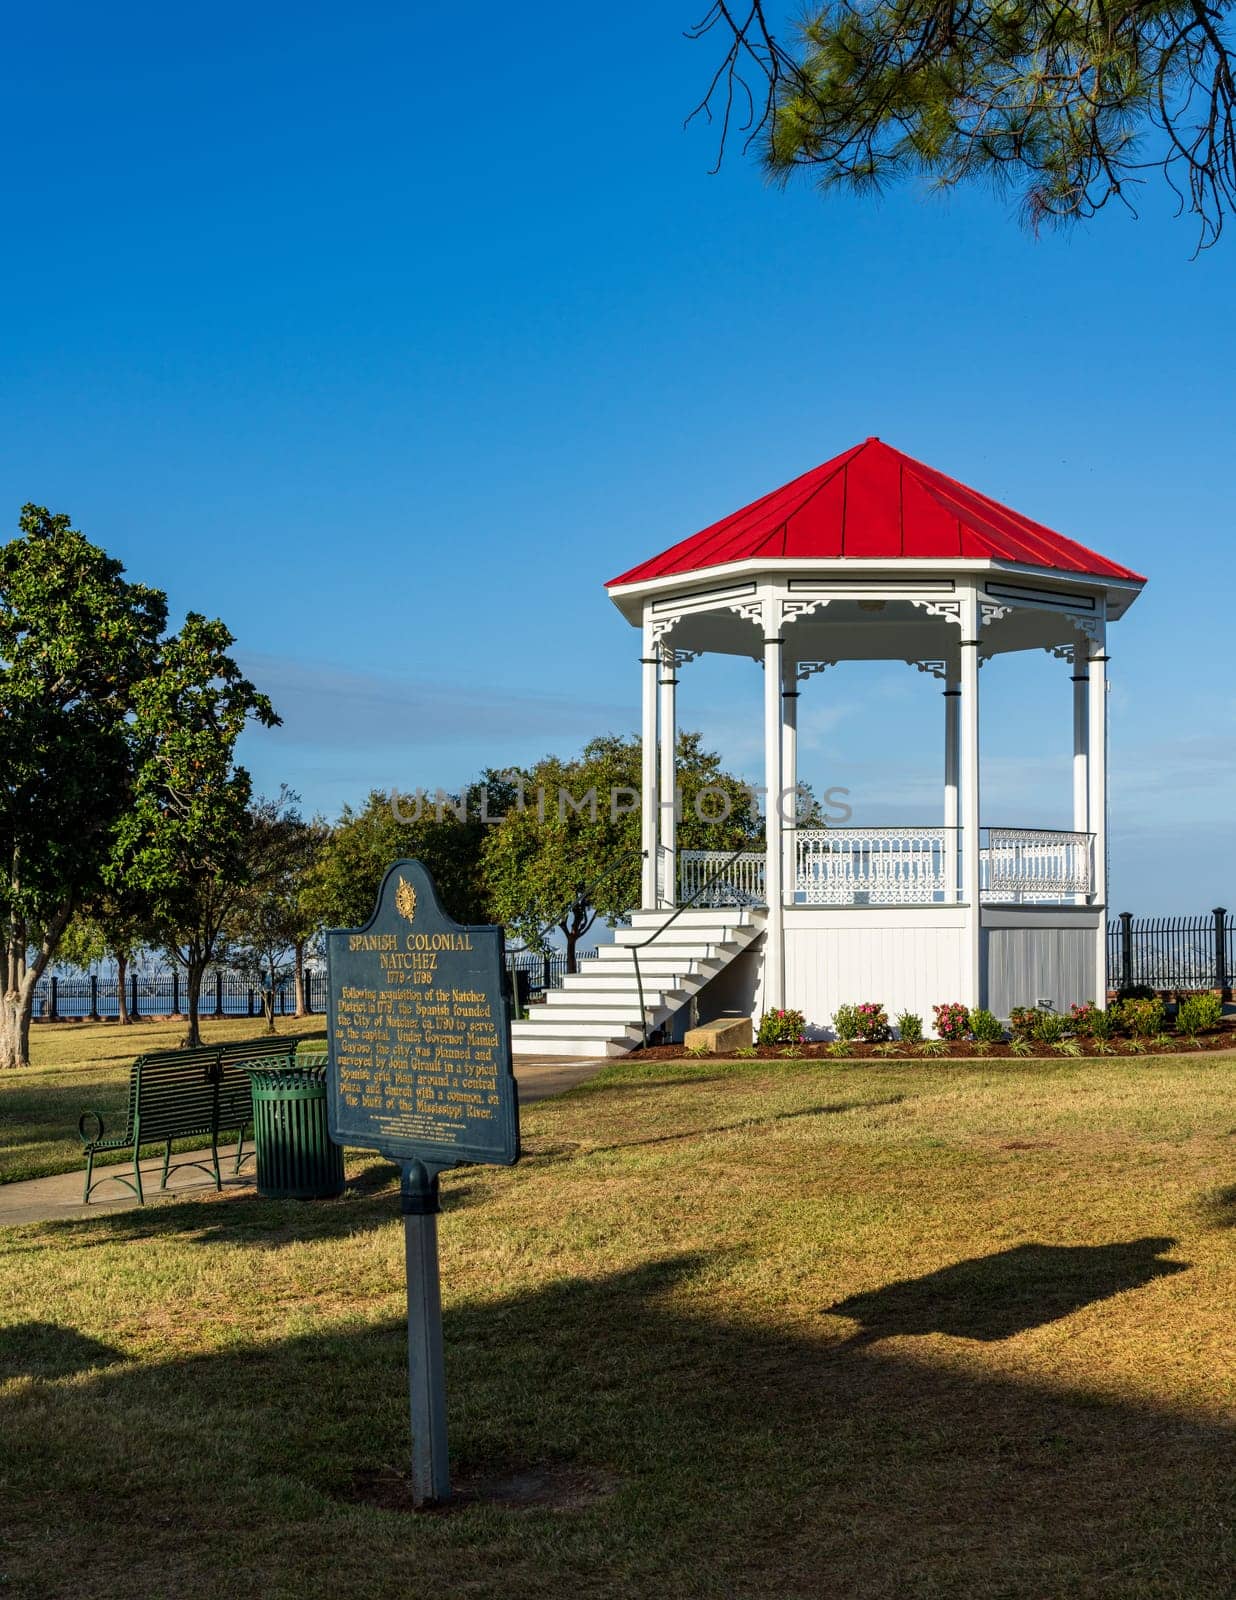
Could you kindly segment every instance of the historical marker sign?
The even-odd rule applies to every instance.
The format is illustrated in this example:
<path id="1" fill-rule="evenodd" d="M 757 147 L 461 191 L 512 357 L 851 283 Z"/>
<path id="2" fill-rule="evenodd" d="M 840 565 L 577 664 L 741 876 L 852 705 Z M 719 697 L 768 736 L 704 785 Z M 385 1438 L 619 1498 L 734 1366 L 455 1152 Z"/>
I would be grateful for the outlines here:
<path id="1" fill-rule="evenodd" d="M 326 936 L 330 1047 L 329 1118 L 331 1135 L 337 1143 L 377 1149 L 399 1163 L 420 1162 L 433 1173 L 463 1162 L 512 1165 L 519 1157 L 517 1095 L 512 1066 L 502 928 L 494 926 L 460 927 L 442 912 L 430 875 L 417 860 L 394 864 L 383 881 L 374 915 L 363 929 L 329 931 Z"/>
<path id="2" fill-rule="evenodd" d="M 502 928 L 491 926 L 462 927 L 444 915 L 428 872 L 414 859 L 392 865 L 382 884 L 373 916 L 363 929 L 330 930 L 326 935 L 329 1040 L 328 1125 L 335 1143 L 376 1149 L 402 1165 L 401 1200 L 406 1236 L 413 1499 L 418 1506 L 436 1505 L 449 1497 L 442 1327 L 437 1240 L 438 1174 L 460 1163 L 512 1164 L 519 1159 L 518 1104 L 513 1072 Z"/>

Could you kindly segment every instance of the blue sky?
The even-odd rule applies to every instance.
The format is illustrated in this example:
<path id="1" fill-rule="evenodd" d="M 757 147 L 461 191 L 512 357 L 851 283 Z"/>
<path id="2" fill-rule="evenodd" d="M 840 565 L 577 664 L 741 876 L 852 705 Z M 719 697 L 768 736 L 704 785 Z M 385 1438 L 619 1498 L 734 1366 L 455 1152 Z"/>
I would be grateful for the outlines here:
<path id="1" fill-rule="evenodd" d="M 638 724 L 637 638 L 605 598 L 603 580 L 871 432 L 1150 575 L 1151 586 L 1111 639 L 1114 900 L 1138 914 L 1233 903 L 1229 793 L 1236 778 L 1231 661 L 1232 241 L 1193 262 L 1194 232 L 1152 184 L 1137 222 L 1114 210 L 1080 231 L 1033 239 L 1005 202 L 977 193 L 940 201 L 906 189 L 877 204 L 771 187 L 737 154 L 713 177 L 711 134 L 681 125 L 711 70 L 713 48 L 680 37 L 694 10 L 634 2 L 591 15 L 566 3 L 483 12 L 413 5 L 28 8 L 10 19 L 3 64 L 4 214 L 0 506 L 48 503 L 186 608 L 223 616 L 286 726 L 246 737 L 245 757 L 264 791 L 286 781 L 329 815 L 375 786 L 437 786 Z M 857 822 L 938 819 L 939 685 L 909 669 L 847 667 L 811 680 L 802 703 L 804 777 L 852 789 Z M 1064 667 L 1042 654 L 984 670 L 985 820 L 1057 826 L 1068 821 L 1069 688 Z M 760 678 L 755 666 L 703 661 L 683 673 L 682 719 L 758 778 Z"/>

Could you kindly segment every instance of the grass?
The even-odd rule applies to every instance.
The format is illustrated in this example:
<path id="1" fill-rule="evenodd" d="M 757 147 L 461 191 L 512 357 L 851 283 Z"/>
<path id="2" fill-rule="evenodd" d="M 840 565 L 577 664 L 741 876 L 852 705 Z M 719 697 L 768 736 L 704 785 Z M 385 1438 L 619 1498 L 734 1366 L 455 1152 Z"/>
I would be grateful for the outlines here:
<path id="1" fill-rule="evenodd" d="M 0 1571 L 12 1596 L 164 1600 L 170 1595 L 359 1600 L 404 1593 L 499 1600 L 545 1597 L 1001 1597 L 1197 1597 L 1229 1593 L 1233 1530 L 1231 1305 L 1236 1294 L 1236 1185 L 1231 1055 L 1135 1061 L 618 1063 L 578 1091 L 524 1113 L 525 1159 L 515 1170 L 467 1169 L 445 1177 L 441 1236 L 453 1471 L 462 1486 L 522 1474 L 561 1474 L 565 1502 L 510 1508 L 480 1496 L 450 1515 L 411 1516 L 389 1508 L 407 1452 L 402 1240 L 392 1168 L 371 1157 L 349 1164 L 353 1190 L 339 1201 L 298 1206 L 230 1195 L 0 1233 L 6 1328 L 0 1339 Z"/>
<path id="2" fill-rule="evenodd" d="M 186 1024 L 182 1021 L 146 1021 L 123 1028 L 116 1024 L 37 1024 L 31 1031 L 31 1068 L 0 1073 L 0 1183 L 80 1169 L 84 1165 L 76 1124 L 83 1109 L 101 1111 L 109 1131 L 123 1129 L 128 1103 L 129 1067 L 140 1053 L 173 1049 L 183 1040 Z M 261 1018 L 206 1019 L 202 1024 L 203 1042 L 260 1037 L 265 1025 Z M 276 1018 L 277 1031 L 289 1034 L 322 1032 L 323 1018 Z M 99 1158 L 97 1165 L 126 1161 L 130 1158 L 121 1152 Z M 173 1147 L 187 1148 L 202 1141 L 193 1139 Z"/>

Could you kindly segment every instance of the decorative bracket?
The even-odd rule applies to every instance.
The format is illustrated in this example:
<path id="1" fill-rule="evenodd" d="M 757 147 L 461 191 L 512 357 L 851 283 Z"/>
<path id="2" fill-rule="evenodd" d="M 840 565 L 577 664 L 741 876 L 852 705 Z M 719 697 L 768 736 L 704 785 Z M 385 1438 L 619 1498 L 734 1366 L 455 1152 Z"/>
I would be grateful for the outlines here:
<path id="1" fill-rule="evenodd" d="M 1014 609 L 1013 604 L 990 600 L 980 600 L 979 615 L 980 626 L 985 626 L 997 622 Z"/>
<path id="2" fill-rule="evenodd" d="M 828 606 L 831 602 L 831 597 L 818 597 L 807 600 L 784 600 L 780 601 L 782 625 L 792 622 L 805 615 Z"/>
<path id="3" fill-rule="evenodd" d="M 962 609 L 960 600 L 943 600 L 939 601 L 913 598 L 909 601 L 913 606 L 925 610 L 929 615 L 938 617 L 962 627 Z"/>
<path id="4" fill-rule="evenodd" d="M 914 660 L 907 658 L 907 664 L 912 665 L 921 673 L 929 674 L 938 679 L 946 679 L 948 663 L 942 659 Z"/>
<path id="5" fill-rule="evenodd" d="M 837 665 L 837 660 L 811 660 L 797 662 L 795 668 L 795 681 L 800 682 L 806 681 L 814 674 L 821 673 L 828 668 Z"/>
<path id="6" fill-rule="evenodd" d="M 728 605 L 725 609 L 745 619 L 762 626 L 764 618 L 764 603 L 762 599 L 758 598 L 750 601 L 739 602 Z"/>

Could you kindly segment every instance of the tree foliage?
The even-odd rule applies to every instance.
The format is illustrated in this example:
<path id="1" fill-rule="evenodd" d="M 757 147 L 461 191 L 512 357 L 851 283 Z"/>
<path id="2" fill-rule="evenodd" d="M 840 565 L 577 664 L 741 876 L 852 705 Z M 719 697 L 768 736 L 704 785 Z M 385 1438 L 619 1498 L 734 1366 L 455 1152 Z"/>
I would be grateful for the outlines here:
<path id="1" fill-rule="evenodd" d="M 640 740 L 610 735 L 591 741 L 578 758 L 569 761 L 549 755 L 529 769 L 514 775 L 517 802 L 508 808 L 502 822 L 487 831 L 484 844 L 484 868 L 495 917 L 531 945 L 542 944 L 544 932 L 557 927 L 566 942 L 568 968 L 574 971 L 576 947 L 600 915 L 613 920 L 638 904 L 640 888 Z M 677 768 L 680 791 L 678 839 L 679 848 L 735 848 L 760 836 L 763 829 L 749 788 L 724 770 L 717 755 L 704 750 L 698 733 L 680 733 L 677 748 Z M 699 801 L 705 788 L 713 793 Z"/>
<path id="2" fill-rule="evenodd" d="M 299 797 L 284 785 L 277 797 L 253 800 L 245 844 L 245 878 L 227 931 L 229 963 L 239 972 L 249 977 L 261 992 L 268 1028 L 273 1030 L 276 988 L 291 974 L 300 978 L 304 946 L 315 925 L 303 902 L 306 879 L 325 844 L 327 829 L 318 821 L 306 821 L 299 811 Z M 298 1013 L 303 1010 L 303 987 L 298 983 Z"/>
<path id="3" fill-rule="evenodd" d="M 235 640 L 222 622 L 189 612 L 180 633 L 163 642 L 158 669 L 136 687 L 134 724 L 135 764 L 131 802 L 117 827 L 107 881 L 117 889 L 126 885 L 148 896 L 167 951 L 185 967 L 190 1046 L 199 1043 L 199 1003 L 203 974 L 218 953 L 248 877 L 247 851 L 253 824 L 248 808 L 251 786 L 248 772 L 233 761 L 236 742 L 250 718 L 267 727 L 279 723 L 270 701 L 245 678 L 228 652 Z"/>
<path id="4" fill-rule="evenodd" d="M 361 808 L 345 806 L 305 883 L 303 905 L 312 926 L 356 927 L 365 924 L 372 915 L 381 881 L 392 862 L 402 858 L 420 859 L 433 877 L 443 908 L 459 923 L 476 924 L 491 920 L 487 893 L 481 869 L 481 847 L 485 826 L 480 784 L 461 795 L 390 794 L 372 790 Z M 493 808 L 504 803 L 509 786 L 498 774 L 487 774 L 488 805 Z"/>
<path id="5" fill-rule="evenodd" d="M 122 565 L 71 527 L 69 518 L 29 504 L 20 513 L 21 536 L 0 547 L 0 915 L 3 919 L 3 945 L 0 949 L 0 1065 L 19 1065 L 28 1061 L 28 1029 L 34 989 L 76 907 L 101 888 L 113 827 L 129 799 L 134 737 L 131 716 L 137 692 L 155 670 L 167 611 L 161 592 L 125 580 Z"/>
<path id="6" fill-rule="evenodd" d="M 779 180 L 808 169 L 821 185 L 873 191 L 907 175 L 923 176 L 943 188 L 980 180 L 1017 196 L 1031 225 L 1090 217 L 1117 196 L 1128 204 L 1149 172 L 1159 171 L 1199 223 L 1201 244 L 1215 241 L 1236 198 L 1236 84 L 1230 28 L 1233 0 L 980 0 L 834 0 L 810 7 L 793 26 L 789 46 L 774 34 L 768 4 L 719 0 L 691 33 L 721 38 L 724 56 L 697 112 L 720 120 L 722 149 L 733 130 L 759 145 L 768 172 Z"/>

